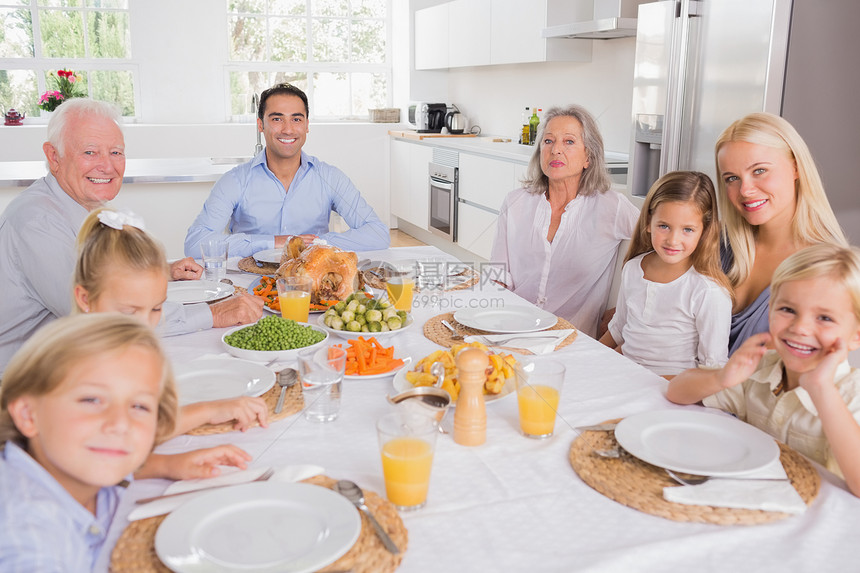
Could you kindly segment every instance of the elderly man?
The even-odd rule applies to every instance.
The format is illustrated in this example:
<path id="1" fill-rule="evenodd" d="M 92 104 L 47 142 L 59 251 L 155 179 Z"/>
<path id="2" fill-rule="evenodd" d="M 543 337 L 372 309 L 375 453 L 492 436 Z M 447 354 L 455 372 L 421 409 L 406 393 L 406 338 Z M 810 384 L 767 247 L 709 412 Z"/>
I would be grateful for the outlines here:
<path id="1" fill-rule="evenodd" d="M 0 259 L 3 269 L 0 279 L 0 370 L 4 370 L 11 357 L 29 336 L 46 323 L 71 312 L 73 271 L 76 260 L 75 242 L 77 233 L 88 212 L 117 195 L 121 187 L 125 166 L 124 139 L 119 123 L 120 117 L 115 107 L 107 103 L 82 98 L 68 101 L 58 109 L 48 126 L 48 140 L 43 146 L 50 174 L 38 180 L 14 199 L 0 216 Z M 216 304 L 182 305 L 165 303 L 165 315 L 158 329 L 167 335 L 194 331 L 202 328 L 221 327 L 252 322 L 262 316 L 262 304 L 256 297 L 244 295 Z M 198 278 L 202 269 L 190 258 L 171 265 L 173 279 Z"/>
<path id="2" fill-rule="evenodd" d="M 231 234 L 228 238 L 230 254 L 248 256 L 261 250 L 283 247 L 288 235 L 301 235 L 307 245 L 318 237 L 339 248 L 353 251 L 386 249 L 390 243 L 389 231 L 345 174 L 336 168 L 302 152 L 308 131 L 308 101 L 304 91 L 284 82 L 262 92 L 258 113 L 257 128 L 265 137 L 266 147 L 252 160 L 229 171 L 215 185 L 201 212 L 188 231 L 185 242 L 185 255 L 196 256 L 200 251 L 200 245 L 204 240 L 220 234 L 228 227 Z M 342 233 L 329 232 L 329 220 L 332 209 L 343 217 L 351 229 Z"/>

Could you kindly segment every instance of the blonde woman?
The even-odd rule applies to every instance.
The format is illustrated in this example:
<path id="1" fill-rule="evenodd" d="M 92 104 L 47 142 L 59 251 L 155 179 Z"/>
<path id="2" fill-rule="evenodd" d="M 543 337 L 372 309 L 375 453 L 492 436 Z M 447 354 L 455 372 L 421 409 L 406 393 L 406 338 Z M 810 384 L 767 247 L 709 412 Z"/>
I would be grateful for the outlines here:
<path id="1" fill-rule="evenodd" d="M 715 146 L 719 202 L 724 242 L 721 257 L 724 269 L 734 290 L 734 302 L 729 347 L 730 355 L 750 336 L 768 330 L 768 307 L 771 277 L 777 266 L 789 256 L 803 248 L 818 243 L 848 245 L 826 197 L 819 175 L 807 146 L 795 129 L 781 117 L 765 113 L 753 113 L 735 122 L 722 133 Z"/>

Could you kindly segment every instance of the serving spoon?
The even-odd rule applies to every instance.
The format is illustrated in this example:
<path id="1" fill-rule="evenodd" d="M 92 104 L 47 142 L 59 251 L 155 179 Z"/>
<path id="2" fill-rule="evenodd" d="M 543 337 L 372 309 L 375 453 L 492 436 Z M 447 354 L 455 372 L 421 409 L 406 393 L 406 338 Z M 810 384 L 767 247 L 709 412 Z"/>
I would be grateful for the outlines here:
<path id="1" fill-rule="evenodd" d="M 400 551 L 388 534 L 370 512 L 365 502 L 363 492 L 359 486 L 354 482 L 347 480 L 339 480 L 334 486 L 334 491 L 342 495 L 352 502 L 355 506 L 367 516 L 377 535 L 388 551 L 394 554 L 399 554 Z"/>

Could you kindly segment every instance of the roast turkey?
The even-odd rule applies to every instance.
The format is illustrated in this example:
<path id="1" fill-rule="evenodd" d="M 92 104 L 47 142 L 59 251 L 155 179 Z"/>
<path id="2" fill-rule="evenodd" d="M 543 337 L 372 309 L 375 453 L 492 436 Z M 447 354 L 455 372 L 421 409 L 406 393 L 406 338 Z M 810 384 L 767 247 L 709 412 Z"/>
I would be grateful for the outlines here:
<path id="1" fill-rule="evenodd" d="M 357 267 L 358 258 L 355 252 L 344 251 L 334 246 L 318 244 L 305 247 L 301 237 L 292 237 L 285 246 L 281 265 L 277 272 L 278 277 L 307 276 L 312 278 L 313 284 L 310 303 L 317 304 L 327 300 L 343 300 L 350 294 L 363 288 L 363 279 Z"/>

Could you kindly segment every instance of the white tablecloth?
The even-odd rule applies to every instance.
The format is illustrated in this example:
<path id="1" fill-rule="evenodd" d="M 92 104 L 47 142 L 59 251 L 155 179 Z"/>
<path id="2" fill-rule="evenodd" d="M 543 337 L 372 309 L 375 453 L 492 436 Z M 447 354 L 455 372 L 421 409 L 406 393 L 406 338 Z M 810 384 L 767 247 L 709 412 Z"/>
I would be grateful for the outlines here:
<path id="1" fill-rule="evenodd" d="M 479 447 L 460 447 L 449 435 L 439 436 L 426 507 L 402 516 L 409 533 L 409 546 L 400 569 L 403 573 L 446 571 L 779 571 L 855 571 L 860 569 L 860 554 L 856 539 L 860 526 L 860 501 L 845 491 L 843 483 L 819 468 L 825 480 L 818 498 L 803 516 L 757 526 L 723 526 L 682 523 L 648 515 L 609 500 L 583 483 L 569 465 L 567 451 L 576 434 L 572 427 L 650 410 L 675 407 L 664 398 L 666 381 L 581 333 L 573 344 L 548 357 L 566 363 L 567 370 L 554 437 L 541 441 L 527 439 L 518 432 L 517 400 L 512 396 L 488 405 L 487 443 Z M 320 424 L 306 421 L 300 414 L 248 432 L 199 437 L 180 436 L 157 448 L 159 453 L 174 453 L 231 441 L 253 455 L 253 467 L 308 463 L 323 465 L 328 476 L 348 480 L 385 495 L 374 421 L 391 409 L 384 396 L 394 392 L 390 378 L 376 381 L 344 383 L 341 415 L 334 423 Z M 443 312 L 479 305 L 526 304 L 522 299 L 491 284 L 462 292 L 416 294 L 415 327 L 391 339 L 399 352 L 417 359 L 440 347 L 423 337 L 421 326 L 427 319 Z M 176 363 L 220 351 L 220 329 L 164 339 L 169 356 Z M 98 570 L 106 570 L 110 552 L 137 498 L 160 494 L 169 483 L 164 480 L 141 480 L 132 484 L 120 507 Z M 412 247 L 359 255 L 390 260 L 445 255 L 433 247 Z M 256 276 L 229 274 L 236 284 L 250 283 Z"/>

